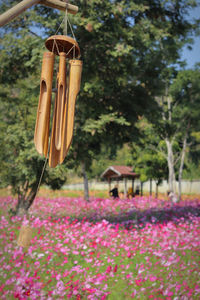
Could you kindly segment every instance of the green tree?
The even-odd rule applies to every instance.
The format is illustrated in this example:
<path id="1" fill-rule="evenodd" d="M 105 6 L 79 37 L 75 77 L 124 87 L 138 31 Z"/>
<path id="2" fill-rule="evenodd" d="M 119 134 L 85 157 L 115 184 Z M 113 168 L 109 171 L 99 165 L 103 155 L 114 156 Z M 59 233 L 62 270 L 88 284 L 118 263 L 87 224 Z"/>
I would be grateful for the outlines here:
<path id="1" fill-rule="evenodd" d="M 162 89 L 164 72 L 169 64 L 177 63 L 180 56 L 180 48 L 188 41 L 187 36 L 194 28 L 193 24 L 186 20 L 185 12 L 196 3 L 185 0 L 175 1 L 115 1 L 86 0 L 74 2 L 79 6 L 79 13 L 75 16 L 69 16 L 76 37 L 81 49 L 83 65 L 82 85 L 76 111 L 74 138 L 70 156 L 65 160 L 66 164 L 72 156 L 76 165 L 82 165 L 86 186 L 87 184 L 87 172 L 93 159 L 100 151 L 102 144 L 113 149 L 135 139 L 137 132 L 135 125 L 138 115 L 152 116 L 152 110 L 157 110 L 157 104 L 154 100 L 154 96 Z M 22 99 L 34 97 L 35 101 L 34 109 L 36 115 L 36 90 L 30 94 L 28 92 L 34 81 L 39 83 L 41 54 L 44 49 L 44 40 L 57 32 L 62 35 L 63 31 L 61 24 L 64 13 L 39 5 L 23 13 L 23 14 L 14 21 L 3 28 L 1 32 L 1 76 L 0 83 L 2 88 L 5 92 L 2 98 L 3 105 L 8 102 L 8 112 L 14 105 L 14 112 L 20 110 Z M 17 160 L 22 150 L 30 152 L 27 144 L 19 136 L 18 149 L 15 156 Z M 7 136 L 14 134 L 21 130 L 10 131 L 7 124 L 11 121 L 5 114 L 2 118 L 2 128 L 6 128 Z M 18 1 L 8 0 L 0 6 L 2 12 Z M 11 173 L 12 166 L 18 166 L 14 162 L 2 171 Z M 14 104 L 6 99 L 12 96 L 19 100 Z M 2 150 L 1 159 L 7 162 L 7 153 Z M 27 142 L 31 140 L 32 129 L 31 133 L 27 132 Z M 29 179 L 29 171 L 26 171 L 23 178 Z M 15 149 L 14 145 L 8 140 L 10 148 Z M 20 86 L 20 82 L 26 81 L 26 86 Z M 24 182 L 20 181 L 19 186 L 25 186 Z M 41 160 L 37 155 L 38 167 Z M 23 165 L 18 172 L 23 172 Z M 25 125 L 22 130 L 27 130 Z M 22 126 L 19 120 L 18 125 Z M 29 163 L 30 168 L 34 167 Z"/>
<path id="2" fill-rule="evenodd" d="M 173 110 L 175 110 L 175 121 L 177 125 L 177 118 L 178 120 L 178 127 L 176 124 L 176 130 L 173 136 L 177 138 L 178 143 L 181 150 L 179 156 L 180 160 L 178 172 L 179 190 L 179 198 L 181 198 L 181 183 L 186 152 L 187 153 L 190 146 L 190 150 L 194 144 L 198 143 L 198 132 L 200 124 L 199 120 L 200 100 L 200 89 L 199 85 L 200 75 L 200 68 L 195 70 L 187 70 L 179 72 L 171 87 L 170 91 L 175 103 L 172 105 L 177 107 Z"/>
<path id="3" fill-rule="evenodd" d="M 105 147 L 105 145 L 102 145 L 102 148 L 100 154 L 93 159 L 89 174 L 88 173 L 89 178 L 95 178 L 98 180 L 102 180 L 101 175 L 105 170 L 108 166 L 115 165 L 119 165 L 132 166 L 132 156 L 130 147 L 128 144 L 124 144 L 123 147 L 115 147 L 114 152 L 110 151 L 113 149 Z"/>
<path id="4" fill-rule="evenodd" d="M 179 200 L 181 197 L 181 183 L 185 158 L 186 153 L 190 150 L 194 139 L 195 132 L 198 132 L 199 122 L 198 112 L 200 108 L 199 105 L 199 80 L 200 73 L 198 69 L 195 70 L 187 70 L 179 71 L 177 75 L 172 80 L 169 87 L 165 91 L 165 95 L 156 98 L 159 109 L 155 112 L 151 122 L 153 127 L 154 135 L 157 135 L 163 143 L 160 144 L 161 148 L 154 145 L 155 152 L 161 152 L 166 159 L 168 166 L 168 174 L 169 190 L 175 192 L 176 173 L 179 181 Z"/>
<path id="5" fill-rule="evenodd" d="M 14 95 L 6 98 L 6 100 L 0 102 L 1 110 L 3 113 L 0 118 L 1 138 L 1 150 L 0 154 L 1 158 L 1 164 L 0 168 L 1 176 L 1 186 L 11 185 L 13 194 L 17 194 L 18 200 L 16 211 L 17 214 L 22 214 L 28 210 L 35 198 L 39 185 L 45 160 L 37 154 L 34 144 L 33 139 L 35 120 L 35 113 L 36 99 L 39 98 L 35 95 L 38 90 L 35 84 L 31 85 L 30 82 L 34 82 L 35 78 L 33 77 L 26 80 L 18 80 L 13 87 Z M 52 189 L 59 189 L 66 180 L 66 168 L 62 165 L 60 168 L 54 169 L 46 168 L 42 179 L 42 183 L 49 185 Z M 1 99 L 5 99 L 1 95 Z"/>
<path id="6" fill-rule="evenodd" d="M 187 149 L 188 150 L 187 153 L 185 160 L 183 172 L 183 179 L 188 179 L 192 180 L 199 179 L 200 177 L 200 131 L 195 131 L 191 132 L 189 143 Z M 200 126 L 197 127 L 200 128 Z"/>
<path id="7" fill-rule="evenodd" d="M 76 1 L 81 10 L 74 20 L 77 26 L 76 35 L 82 50 L 83 68 L 83 74 L 82 87 L 77 105 L 76 126 L 73 146 L 75 151 L 77 164 L 81 162 L 85 165 L 84 170 L 88 173 L 92 159 L 100 153 L 101 144 L 117 149 L 117 146 L 121 146 L 125 143 L 135 140 L 137 135 L 137 130 L 134 126 L 137 120 L 138 115 L 144 115 L 151 117 L 152 111 L 157 109 L 157 104 L 154 100 L 154 96 L 158 94 L 163 88 L 163 77 L 161 76 L 169 65 L 177 63 L 180 57 L 180 49 L 188 40 L 187 36 L 194 28 L 193 24 L 187 21 L 185 14 L 189 8 L 196 4 L 188 1 L 103 1 L 95 0 L 91 1 Z"/>
<path id="8" fill-rule="evenodd" d="M 137 142 L 132 142 L 130 146 L 130 150 L 132 155 L 131 159 L 131 163 L 134 167 L 134 171 L 140 175 L 140 179 L 141 183 L 146 182 L 144 181 L 150 180 L 150 182 L 155 179 L 156 185 L 156 197 L 158 194 L 158 187 L 162 182 L 163 180 L 167 178 L 167 162 L 165 157 L 163 156 L 163 152 L 160 150 L 162 146 L 162 142 L 159 138 L 155 133 L 153 126 L 148 122 L 146 118 L 139 118 L 137 125 L 139 132 L 139 138 Z M 153 192 L 150 190 L 150 194 Z"/>
<path id="9" fill-rule="evenodd" d="M 1 164 L 0 168 L 1 176 L 0 186 L 11 186 L 13 194 L 17 194 L 18 201 L 15 213 L 20 214 L 27 212 L 34 200 L 38 189 L 43 168 L 45 161 L 44 157 L 40 157 L 37 153 L 34 146 L 33 139 L 37 105 L 39 96 L 39 86 L 41 65 L 40 64 L 43 50 L 42 45 L 43 42 L 41 37 L 32 31 L 34 22 L 31 16 L 33 11 L 26 12 L 15 21 L 1 29 L 0 33 L 1 37 L 1 54 L 0 61 L 1 65 L 0 82 L 0 106 L 1 110 L 0 119 L 1 141 L 1 149 L 0 154 Z M 52 169 L 46 168 L 41 183 L 47 184 L 54 189 L 60 188 L 66 180 L 66 167 L 62 166 L 56 169 Z M 4 2 L 1 7 L 2 11 L 17 1 L 6 1 L 7 7 Z M 51 15 L 53 19 L 53 11 Z"/>

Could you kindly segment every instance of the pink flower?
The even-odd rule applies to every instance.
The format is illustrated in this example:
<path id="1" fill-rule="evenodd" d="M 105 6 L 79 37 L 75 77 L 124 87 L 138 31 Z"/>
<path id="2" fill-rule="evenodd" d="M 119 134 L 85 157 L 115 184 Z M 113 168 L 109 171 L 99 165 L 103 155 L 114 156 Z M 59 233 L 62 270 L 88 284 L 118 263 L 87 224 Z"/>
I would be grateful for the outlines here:
<path id="1" fill-rule="evenodd" d="M 127 257 L 130 258 L 131 256 L 131 252 L 129 250 L 127 253 Z"/>
<path id="2" fill-rule="evenodd" d="M 116 273 L 118 268 L 118 267 L 117 263 L 114 268 L 113 272 Z"/>
<path id="3" fill-rule="evenodd" d="M 135 279 L 135 283 L 137 286 L 141 286 L 142 280 L 143 279 Z"/>
<path id="4" fill-rule="evenodd" d="M 106 273 L 110 273 L 112 269 L 113 268 L 109 265 L 106 270 Z"/>
<path id="5" fill-rule="evenodd" d="M 135 289 L 134 289 L 131 295 L 132 299 L 133 298 L 136 296 L 137 292 Z"/>
<path id="6" fill-rule="evenodd" d="M 157 277 L 152 275 L 149 277 L 149 280 L 153 282 L 157 280 Z"/>
<path id="7" fill-rule="evenodd" d="M 2 292 L 5 286 L 5 284 L 2 284 L 0 287 L 0 292 Z"/>

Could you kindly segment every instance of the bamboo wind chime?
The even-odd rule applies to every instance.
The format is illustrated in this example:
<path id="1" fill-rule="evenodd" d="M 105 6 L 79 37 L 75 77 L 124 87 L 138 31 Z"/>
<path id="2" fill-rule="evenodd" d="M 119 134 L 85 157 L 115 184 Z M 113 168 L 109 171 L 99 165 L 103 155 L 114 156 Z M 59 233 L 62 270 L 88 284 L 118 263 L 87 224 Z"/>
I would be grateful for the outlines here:
<path id="1" fill-rule="evenodd" d="M 47 39 L 45 45 L 48 51 L 44 53 L 43 58 L 40 85 L 40 94 L 37 113 L 34 138 L 35 146 L 40 155 L 44 155 L 46 159 L 39 181 L 36 193 L 37 195 L 46 164 L 49 155 L 49 166 L 54 167 L 62 163 L 67 154 L 72 141 L 74 124 L 75 104 L 80 87 L 82 67 L 82 61 L 79 60 L 80 56 L 80 49 L 72 30 L 73 38 L 66 35 L 55 35 Z M 67 28 L 67 13 L 76 14 L 79 8 L 68 3 L 68 0 L 23 0 L 4 13 L 0 15 L 0 27 L 8 23 L 33 5 L 40 4 L 65 11 L 65 22 Z M 17 241 L 17 245 L 23 247 L 29 247 L 32 238 L 33 230 L 30 224 L 30 219 L 28 218 L 21 227 Z M 54 71 L 55 56 L 59 56 L 59 67 L 56 80 L 56 91 L 51 132 L 50 135 L 50 118 L 51 112 L 52 86 Z"/>
<path id="2" fill-rule="evenodd" d="M 36 149 L 40 154 L 45 156 L 47 160 L 49 154 L 49 166 L 54 167 L 62 163 L 67 154 L 72 140 L 74 124 L 75 104 L 80 87 L 82 67 L 82 61 L 79 60 L 80 54 L 80 50 L 76 40 L 68 36 L 56 35 L 47 39 L 45 45 L 49 52 L 44 52 L 42 66 L 40 85 L 40 94 L 35 128 L 34 141 Z M 25 225 L 22 224 L 17 241 L 17 246 L 29 247 L 32 239 L 33 230 L 29 223 Z M 55 55 L 59 56 L 59 68 L 57 73 L 55 101 L 54 106 L 52 126 L 50 135 L 50 121 L 51 109 L 52 87 L 54 69 Z M 43 171 L 40 178 L 41 181 Z M 49 140 L 49 134 L 50 136 L 50 143 Z M 44 165 L 45 168 L 46 163 Z"/>
<path id="3" fill-rule="evenodd" d="M 72 141 L 73 131 L 74 125 L 75 105 L 76 100 L 80 87 L 82 67 L 82 62 L 80 59 L 80 49 L 78 44 L 75 39 L 64 35 L 55 35 L 48 38 L 45 43 L 46 48 L 50 51 L 44 53 L 43 58 L 40 85 L 40 94 L 35 128 L 34 141 L 36 149 L 40 155 L 43 155 L 47 158 L 49 154 L 49 167 L 55 167 L 63 162 L 66 156 Z M 49 134 L 50 130 L 51 101 L 52 95 L 52 88 L 54 64 L 56 55 L 59 56 L 59 67 L 56 80 L 56 90 L 52 124 L 51 133 Z M 49 140 L 49 135 L 50 135 L 50 143 Z"/>

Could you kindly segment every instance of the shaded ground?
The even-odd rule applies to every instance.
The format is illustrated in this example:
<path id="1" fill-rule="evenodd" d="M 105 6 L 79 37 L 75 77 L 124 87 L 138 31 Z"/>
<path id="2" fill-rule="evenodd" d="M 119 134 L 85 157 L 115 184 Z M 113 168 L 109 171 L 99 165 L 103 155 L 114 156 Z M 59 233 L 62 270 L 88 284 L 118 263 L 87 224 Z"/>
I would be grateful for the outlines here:
<path id="1" fill-rule="evenodd" d="M 177 223 L 185 221 L 190 222 L 191 218 L 200 216 L 200 199 L 196 198 L 191 200 L 190 199 L 184 200 L 176 204 L 172 204 L 169 200 L 162 200 L 151 197 L 139 197 L 131 199 L 125 199 L 114 200 L 112 199 L 92 198 L 87 203 L 82 197 L 76 198 L 67 198 L 59 197 L 61 198 L 47 200 L 49 206 L 45 205 L 45 198 L 38 198 L 31 211 L 34 214 L 38 214 L 38 207 L 41 213 L 40 216 L 48 214 L 50 215 L 52 219 L 61 219 L 69 216 L 71 221 L 77 220 L 78 221 L 86 220 L 94 223 L 105 220 L 113 224 L 117 223 L 123 225 L 127 228 L 134 227 L 144 227 L 147 223 L 154 224 L 160 223 L 161 224 L 165 224 L 169 222 Z"/>

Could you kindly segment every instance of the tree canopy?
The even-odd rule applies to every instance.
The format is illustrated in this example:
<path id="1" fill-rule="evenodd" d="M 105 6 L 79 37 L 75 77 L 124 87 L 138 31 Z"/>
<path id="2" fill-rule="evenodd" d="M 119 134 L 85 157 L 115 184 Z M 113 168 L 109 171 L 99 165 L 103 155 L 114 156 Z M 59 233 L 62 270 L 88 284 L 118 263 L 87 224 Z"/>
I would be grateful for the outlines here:
<path id="1" fill-rule="evenodd" d="M 47 170 L 42 181 L 57 188 L 66 180 L 66 166 L 78 166 L 83 163 L 86 173 L 92 163 L 93 158 L 99 154 L 103 145 L 113 152 L 125 143 L 139 140 L 137 122 L 139 117 L 143 116 L 151 122 L 157 116 L 156 112 L 160 110 L 159 102 L 155 100 L 156 96 L 163 95 L 170 74 L 176 77 L 178 64 L 181 66 L 181 50 L 184 45 L 190 42 L 191 33 L 195 33 L 198 21 L 188 21 L 187 13 L 191 7 L 195 7 L 196 1 L 181 0 L 177 1 L 147 0 L 140 1 L 96 0 L 86 1 L 73 1 L 80 8 L 76 16 L 68 15 L 72 28 L 81 50 L 81 58 L 83 62 L 83 70 L 81 88 L 77 103 L 73 144 L 64 164 L 53 170 Z M 63 25 L 64 12 L 38 5 L 28 10 L 0 30 L 1 44 L 1 55 L 0 60 L 1 68 L 0 85 L 1 113 L 2 146 L 0 154 L 3 163 L 1 167 L 2 180 L 1 184 L 8 184 L 13 186 L 16 191 L 24 190 L 37 186 L 38 175 L 44 163 L 44 158 L 39 157 L 34 148 L 33 141 L 34 125 L 38 99 L 42 53 L 45 51 L 44 40 L 51 35 L 58 34 L 63 34 L 66 29 Z M 0 5 L 0 13 L 6 10 L 19 1 L 8 0 Z M 70 26 L 67 32 L 70 36 Z"/>

